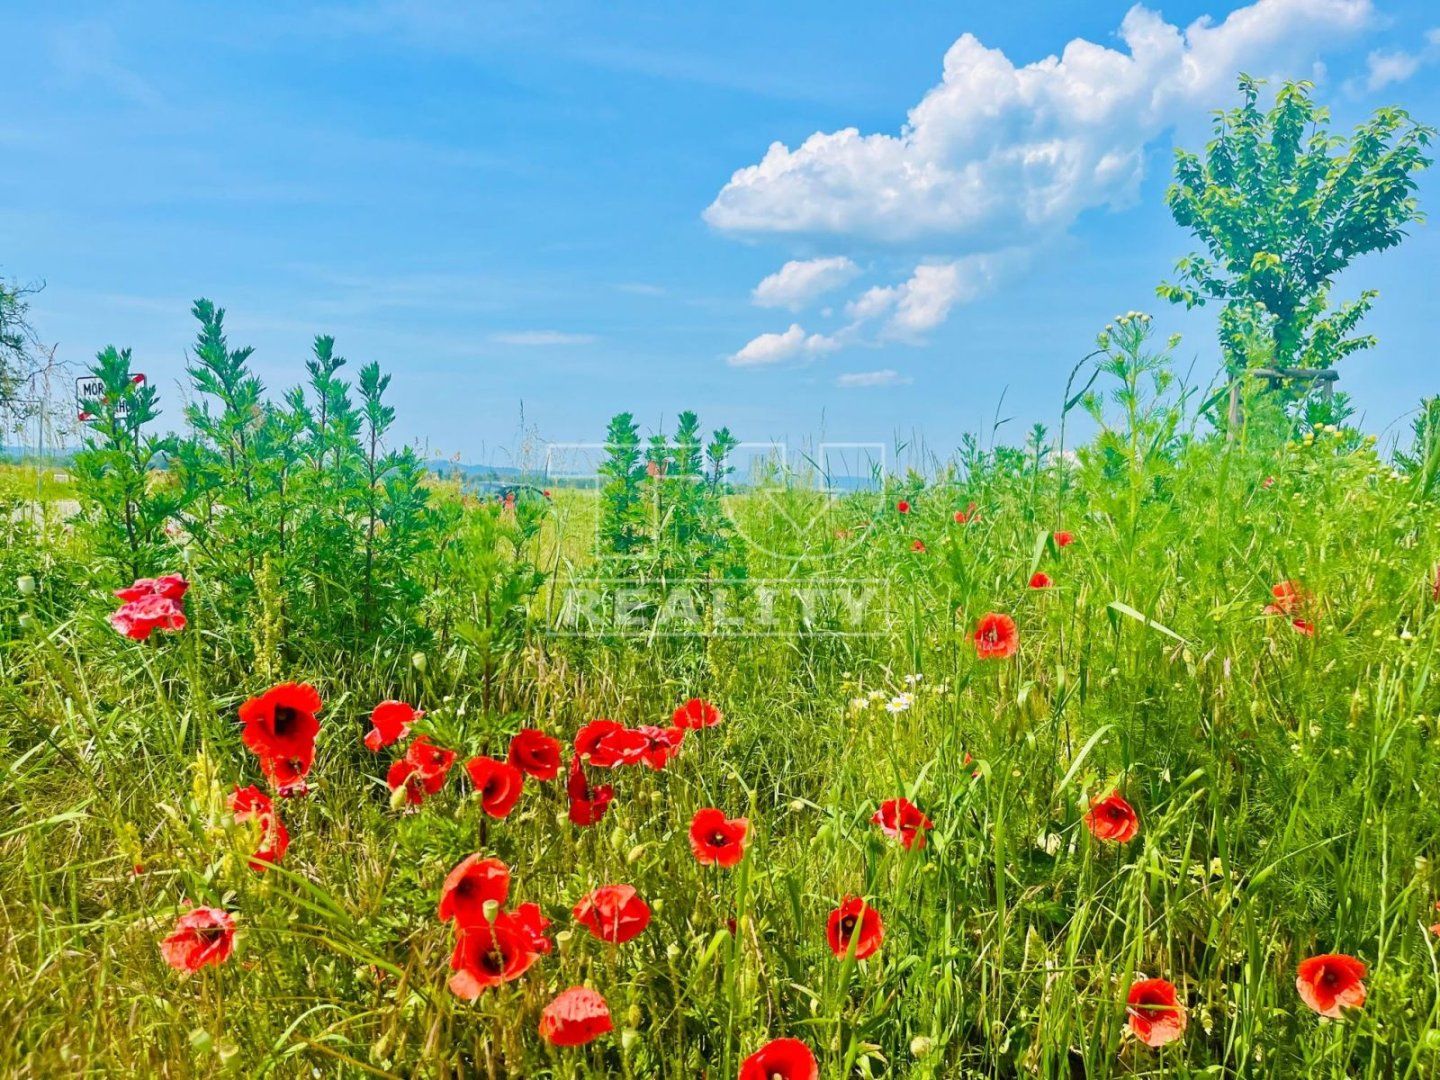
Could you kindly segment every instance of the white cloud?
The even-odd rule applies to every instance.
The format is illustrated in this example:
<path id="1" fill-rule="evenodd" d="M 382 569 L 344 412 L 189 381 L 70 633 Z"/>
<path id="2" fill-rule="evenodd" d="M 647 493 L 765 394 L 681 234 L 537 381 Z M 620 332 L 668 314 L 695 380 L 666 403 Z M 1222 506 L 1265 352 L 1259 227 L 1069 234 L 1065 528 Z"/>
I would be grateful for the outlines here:
<path id="1" fill-rule="evenodd" d="M 751 367 L 772 365 L 800 357 L 811 358 L 832 351 L 839 346 L 834 338 L 818 334 L 807 334 L 799 324 L 792 324 L 786 331 L 761 334 L 753 339 L 727 360 L 731 366 Z"/>
<path id="2" fill-rule="evenodd" d="M 1420 68 L 1434 61 L 1440 50 L 1440 28 L 1433 28 L 1424 35 L 1425 47 L 1415 53 L 1399 49 L 1377 49 L 1367 55 L 1365 89 L 1371 92 L 1376 92 L 1388 86 L 1406 81 L 1418 72 Z"/>
<path id="3" fill-rule="evenodd" d="M 858 267 L 849 257 L 835 257 L 788 261 L 776 272 L 762 279 L 752 292 L 752 298 L 755 304 L 762 307 L 785 307 L 798 310 L 819 296 L 849 283 L 860 272 Z"/>
<path id="4" fill-rule="evenodd" d="M 1370 53 L 1367 58 L 1367 69 L 1366 88 L 1373 92 L 1392 84 L 1406 81 L 1418 71 L 1422 62 L 1419 56 L 1399 50 L 1390 51 L 1377 50 Z"/>
<path id="5" fill-rule="evenodd" d="M 871 388 L 907 384 L 913 380 L 903 376 L 893 369 L 876 370 L 878 371 L 846 373 L 839 376 L 836 380 L 836 386 L 843 388 Z"/>
<path id="6" fill-rule="evenodd" d="M 1024 249 L 1011 249 L 1003 252 L 969 255 L 952 261 L 920 263 L 909 279 L 897 285 L 872 287 L 847 305 L 846 312 L 852 321 L 852 330 L 861 323 L 886 316 L 879 337 L 912 341 L 943 323 L 954 305 L 968 303 L 993 289 L 1001 275 L 1012 272 L 1029 258 Z"/>
<path id="7" fill-rule="evenodd" d="M 522 331 L 493 333 L 489 340 L 499 344 L 527 347 L 536 347 L 590 344 L 597 340 L 596 335 L 583 333 L 570 333 L 552 330 L 528 330 Z"/>
<path id="8" fill-rule="evenodd" d="M 1128 201 L 1143 174 L 1145 144 L 1178 122 L 1196 118 L 1230 99 L 1237 71 L 1289 73 L 1310 67 L 1319 48 L 1371 24 L 1371 0 L 1256 0 L 1217 23 L 1204 17 L 1181 30 L 1142 5 L 1129 9 L 1118 32 L 1124 51 L 1075 38 L 1056 56 L 1018 67 L 1003 53 L 965 33 L 944 57 L 942 80 L 911 110 L 899 134 L 862 134 L 855 128 L 813 134 L 794 150 L 776 141 L 758 163 L 738 170 L 704 213 L 705 219 L 717 229 L 738 233 L 824 234 L 903 244 L 944 237 L 952 250 L 976 252 L 1037 241 L 1068 227 L 1083 210 Z"/>

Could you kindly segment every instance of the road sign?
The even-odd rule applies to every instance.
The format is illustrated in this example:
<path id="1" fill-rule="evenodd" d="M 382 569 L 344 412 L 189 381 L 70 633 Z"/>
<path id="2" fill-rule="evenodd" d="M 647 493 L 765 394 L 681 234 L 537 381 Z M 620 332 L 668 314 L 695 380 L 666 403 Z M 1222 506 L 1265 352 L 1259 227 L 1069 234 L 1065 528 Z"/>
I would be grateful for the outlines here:
<path id="1" fill-rule="evenodd" d="M 84 376 L 76 379 L 76 398 L 78 419 L 82 422 L 94 422 L 99 418 L 86 411 L 83 406 L 86 401 L 103 401 L 105 388 L 102 380 L 92 376 Z M 116 403 L 116 415 L 118 419 L 125 419 L 128 415 L 130 401 L 123 399 Z M 131 376 L 132 384 L 139 385 L 146 383 L 146 376 L 142 373 L 136 373 Z"/>

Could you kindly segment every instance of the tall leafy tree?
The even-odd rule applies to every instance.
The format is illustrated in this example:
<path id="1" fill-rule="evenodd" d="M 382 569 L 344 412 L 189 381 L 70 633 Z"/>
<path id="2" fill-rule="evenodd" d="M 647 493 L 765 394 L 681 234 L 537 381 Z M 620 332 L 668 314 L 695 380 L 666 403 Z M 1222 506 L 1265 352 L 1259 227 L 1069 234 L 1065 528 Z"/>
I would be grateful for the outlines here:
<path id="1" fill-rule="evenodd" d="M 1355 332 L 1378 294 L 1370 290 L 1333 308 L 1328 297 L 1335 276 L 1359 256 L 1393 247 L 1404 238 L 1406 226 L 1423 218 L 1414 197 L 1416 174 L 1431 164 L 1425 150 L 1434 133 L 1397 108 L 1380 108 L 1347 138 L 1329 133 L 1329 111 L 1314 102 L 1309 82 L 1285 82 L 1268 112 L 1259 105 L 1260 80 L 1240 76 L 1241 106 L 1217 114 L 1214 137 L 1202 155 L 1179 149 L 1167 202 L 1177 223 L 1193 232 L 1205 249 L 1179 261 L 1177 281 L 1159 286 L 1161 297 L 1192 307 L 1221 303 L 1220 336 L 1227 367 L 1234 373 L 1259 363 L 1282 367 L 1323 368 L 1375 343 L 1372 336 Z"/>

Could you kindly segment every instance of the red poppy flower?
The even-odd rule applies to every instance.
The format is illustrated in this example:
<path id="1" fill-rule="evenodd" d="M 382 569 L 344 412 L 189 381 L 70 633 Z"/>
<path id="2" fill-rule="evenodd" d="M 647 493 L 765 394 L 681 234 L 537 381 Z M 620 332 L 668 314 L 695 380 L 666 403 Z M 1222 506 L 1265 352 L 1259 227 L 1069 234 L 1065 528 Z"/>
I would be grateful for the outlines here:
<path id="1" fill-rule="evenodd" d="M 440 921 L 447 922 L 453 919 L 460 928 L 485 920 L 484 909 L 486 904 L 492 902 L 502 907 L 508 897 L 510 882 L 510 870 L 502 861 L 475 853 L 464 859 L 451 870 L 444 881 L 437 913 Z"/>
<path id="2" fill-rule="evenodd" d="M 909 514 L 911 507 L 908 501 L 902 500 L 896 503 L 896 510 L 901 514 Z"/>
<path id="3" fill-rule="evenodd" d="M 724 868 L 731 868 L 738 864 L 744 856 L 748 841 L 749 827 L 746 818 L 727 819 L 721 810 L 714 808 L 702 808 L 693 816 L 689 831 L 689 843 L 695 858 L 702 865 L 718 865 Z"/>
<path id="4" fill-rule="evenodd" d="M 315 715 L 321 708 L 321 697 L 312 685 L 292 683 L 277 685 L 259 696 L 248 700 L 239 708 L 239 718 L 243 725 L 242 742 L 260 758 L 262 768 L 274 783 L 285 785 L 295 783 L 304 778 L 313 762 L 315 738 L 320 728 Z"/>
<path id="5" fill-rule="evenodd" d="M 572 987 L 556 996 L 542 1011 L 539 1027 L 540 1036 L 554 1046 L 576 1046 L 588 1043 L 613 1029 L 612 1019 L 604 998 L 593 990 L 583 987 Z"/>
<path id="6" fill-rule="evenodd" d="M 504 818 L 512 811 L 521 794 L 523 786 L 523 775 L 518 768 L 506 762 L 484 756 L 478 756 L 468 761 L 465 767 L 480 799 L 483 811 L 492 817 Z"/>
<path id="7" fill-rule="evenodd" d="M 1008 615 L 991 612 L 981 617 L 972 636 L 979 659 L 1008 658 L 1014 655 L 1018 649 L 1018 630 L 1014 619 Z"/>
<path id="8" fill-rule="evenodd" d="M 266 759 L 262 759 L 261 766 L 266 769 L 266 773 L 276 784 L 276 795 L 281 798 L 302 798 L 308 796 L 310 788 L 307 782 L 300 776 L 295 776 L 286 780 L 284 772 L 279 771 L 282 767 L 287 769 L 293 767 L 296 763 L 285 765 Z"/>
<path id="9" fill-rule="evenodd" d="M 427 781 L 439 777 L 441 784 L 458 757 L 456 752 L 433 744 L 426 735 L 420 735 L 407 749 L 405 760 L 410 761 Z"/>
<path id="10" fill-rule="evenodd" d="M 647 740 L 647 745 L 642 755 L 641 761 L 651 769 L 660 770 L 678 754 L 684 738 L 684 729 L 677 727 L 668 728 L 651 725 L 640 725 L 635 730 Z"/>
<path id="11" fill-rule="evenodd" d="M 1286 580 L 1274 585 L 1271 591 L 1274 598 L 1273 608 L 1276 613 L 1289 614 L 1296 612 L 1305 603 L 1306 595 L 1302 587 L 1294 581 Z"/>
<path id="12" fill-rule="evenodd" d="M 832 951 L 837 957 L 845 958 L 854 944 L 854 957 L 858 960 L 866 959 L 878 950 L 883 940 L 883 925 L 880 915 L 861 898 L 852 896 L 844 898 L 839 907 L 832 911 L 827 922 L 827 940 Z"/>
<path id="13" fill-rule="evenodd" d="M 178 919 L 172 932 L 159 945 L 165 962 L 174 969 L 188 973 L 193 973 L 208 965 L 218 966 L 232 954 L 234 944 L 235 924 L 232 915 L 220 909 L 205 907 L 195 907 Z"/>
<path id="14" fill-rule="evenodd" d="M 671 718 L 674 726 L 684 729 L 695 729 L 713 727 L 722 722 L 723 714 L 715 705 L 704 699 L 692 698 L 677 708 Z"/>
<path id="15" fill-rule="evenodd" d="M 392 744 L 408 736 L 412 724 L 424 715 L 423 711 L 418 710 L 406 703 L 396 700 L 386 700 L 377 705 L 370 715 L 372 729 L 364 735 L 364 745 L 373 752 Z"/>
<path id="16" fill-rule="evenodd" d="M 884 834 L 892 839 L 899 840 L 906 849 L 924 847 L 926 842 L 924 831 L 933 828 L 933 822 L 905 797 L 884 801 L 872 817 L 872 823 L 878 825 Z"/>
<path id="17" fill-rule="evenodd" d="M 144 578 L 135 580 L 131 586 L 117 590 L 112 594 L 123 601 L 132 602 L 157 596 L 170 601 L 181 601 L 190 585 L 181 574 L 171 574 L 156 578 Z"/>
<path id="18" fill-rule="evenodd" d="M 650 922 L 651 914 L 649 907 L 631 885 L 606 885 L 596 889 L 579 901 L 573 909 L 574 917 L 598 939 L 616 945 L 627 942 L 642 932 Z"/>
<path id="19" fill-rule="evenodd" d="M 1071 545 L 1074 541 L 1073 534 L 1067 531 L 1058 531 L 1053 534 L 1054 542 L 1057 547 L 1062 549 Z"/>
<path id="20" fill-rule="evenodd" d="M 267 865 L 280 862 L 288 847 L 289 835 L 270 798 L 254 786 L 242 788 L 237 785 L 228 800 L 228 807 L 238 823 L 253 821 L 259 825 L 259 846 L 249 861 L 250 868 L 262 872 Z"/>
<path id="21" fill-rule="evenodd" d="M 1151 1047 L 1161 1047 L 1181 1037 L 1186 1029 L 1187 1019 L 1185 1010 L 1179 1003 L 1175 986 L 1165 979 L 1146 979 L 1133 982 L 1127 996 L 1127 1015 L 1129 1028 L 1142 1042 Z"/>
<path id="22" fill-rule="evenodd" d="M 178 602 L 159 595 L 148 595 L 138 600 L 127 602 L 109 616 L 109 624 L 119 633 L 133 640 L 146 641 L 154 631 L 179 632 L 185 628 L 187 620 Z"/>
<path id="23" fill-rule="evenodd" d="M 574 744 L 576 754 L 589 764 L 602 768 L 613 768 L 640 763 L 649 741 L 640 733 L 609 719 L 596 719 L 584 725 L 576 735 Z"/>
<path id="24" fill-rule="evenodd" d="M 522 772 L 538 781 L 549 781 L 557 778 L 561 763 L 561 744 L 559 740 L 534 728 L 524 728 L 511 739 L 507 760 Z"/>
<path id="25" fill-rule="evenodd" d="M 817 1062 L 812 1052 L 806 1044 L 794 1038 L 779 1038 L 769 1042 L 742 1061 L 737 1080 L 818 1080 L 819 1074 Z"/>
<path id="26" fill-rule="evenodd" d="M 613 798 L 613 788 L 609 785 L 590 785 L 584 773 L 579 756 L 572 757 L 572 763 L 566 787 L 569 804 L 569 820 L 580 827 L 594 825 L 602 818 Z"/>
<path id="27" fill-rule="evenodd" d="M 911 551 L 918 553 L 925 553 L 927 549 L 923 541 L 918 539 L 916 539 L 911 546 Z"/>
<path id="28" fill-rule="evenodd" d="M 536 952 L 530 948 L 527 938 L 513 926 L 500 919 L 493 924 L 482 920 L 476 923 L 459 927 L 450 965 L 454 973 L 449 982 L 450 991 L 463 999 L 473 1001 L 487 989 L 518 979 L 536 960 Z"/>
<path id="29" fill-rule="evenodd" d="M 404 786 L 407 804 L 417 806 L 423 803 L 427 793 L 427 783 L 415 764 L 407 759 L 401 758 L 392 763 L 387 772 L 386 783 L 392 792 Z"/>
<path id="30" fill-rule="evenodd" d="M 1440 938 L 1440 922 L 1438 922 L 1429 928 L 1431 933 Z M 1440 913 L 1440 901 L 1435 902 L 1435 910 Z"/>
<path id="31" fill-rule="evenodd" d="M 1131 805 L 1116 791 L 1091 804 L 1084 820 L 1089 830 L 1097 839 L 1128 844 L 1139 832 L 1139 819 Z"/>
<path id="32" fill-rule="evenodd" d="M 969 519 L 966 511 L 955 511 L 953 516 L 954 520 L 957 524 L 966 524 Z"/>
<path id="33" fill-rule="evenodd" d="M 1343 1010 L 1362 1007 L 1366 999 L 1366 988 L 1363 981 L 1366 975 L 1366 966 L 1356 958 L 1345 954 L 1326 954 L 1305 959 L 1297 967 L 1296 989 L 1306 1005 L 1320 1015 L 1332 1018 L 1341 1018 Z"/>
<path id="34" fill-rule="evenodd" d="M 1049 575 L 1041 571 L 1037 571 L 1030 579 L 1028 585 L 1032 589 L 1045 589 L 1051 587 L 1053 582 Z"/>
<path id="35" fill-rule="evenodd" d="M 512 913 L 502 914 L 501 918 L 506 920 L 526 941 L 531 951 L 540 954 L 549 954 L 553 948 L 552 943 L 545 935 L 545 931 L 550 925 L 550 920 L 544 917 L 538 904 L 528 902 L 520 905 Z"/>
<path id="36" fill-rule="evenodd" d="M 1306 636 L 1314 636 L 1316 629 L 1314 623 L 1298 617 L 1291 620 L 1292 627 L 1298 632 Z"/>

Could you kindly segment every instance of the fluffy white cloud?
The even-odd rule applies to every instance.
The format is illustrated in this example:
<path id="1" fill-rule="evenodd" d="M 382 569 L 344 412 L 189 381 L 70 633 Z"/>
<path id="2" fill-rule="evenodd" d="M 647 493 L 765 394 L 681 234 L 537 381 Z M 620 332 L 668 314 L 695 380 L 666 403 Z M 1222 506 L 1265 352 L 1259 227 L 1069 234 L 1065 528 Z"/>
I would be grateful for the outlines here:
<path id="1" fill-rule="evenodd" d="M 843 388 L 870 388 L 906 384 L 912 380 L 903 376 L 893 369 L 885 369 L 874 371 L 841 374 L 836 380 L 836 386 Z"/>
<path id="2" fill-rule="evenodd" d="M 1026 258 L 1023 251 L 1013 250 L 994 254 L 968 255 L 952 261 L 919 264 L 909 279 L 897 285 L 872 287 L 847 305 L 846 313 L 852 320 L 852 329 L 860 323 L 886 316 L 880 337 L 913 340 L 943 323 L 954 305 L 970 302 L 993 288 L 999 275 L 1019 265 Z"/>
<path id="3" fill-rule="evenodd" d="M 785 263 L 780 270 L 762 279 L 752 292 L 752 298 L 755 304 L 762 307 L 785 307 L 798 310 L 819 296 L 849 283 L 860 272 L 858 267 L 850 258 L 840 256 L 805 260 L 792 260 Z"/>
<path id="4" fill-rule="evenodd" d="M 1075 38 L 1059 55 L 1021 66 L 966 33 L 945 54 L 942 79 L 911 111 L 899 134 L 862 134 L 855 128 L 813 134 L 794 150 L 776 141 L 758 163 L 738 170 L 704 213 L 717 229 L 739 233 L 830 234 L 901 244 L 944 237 L 953 251 L 986 251 L 1039 239 L 1067 227 L 1086 208 L 1120 204 L 1131 197 L 1142 174 L 1146 143 L 1174 124 L 1222 105 L 1231 95 L 1236 71 L 1290 73 L 1307 70 L 1320 46 L 1367 27 L 1373 16 L 1371 0 L 1256 0 L 1217 23 L 1203 17 L 1181 30 L 1142 5 L 1130 8 L 1118 32 L 1124 51 Z"/>
<path id="5" fill-rule="evenodd" d="M 1369 53 L 1367 57 L 1365 88 L 1372 93 L 1391 85 L 1403 82 L 1411 78 L 1421 67 L 1434 60 L 1440 49 L 1440 28 L 1429 30 L 1425 36 L 1425 48 L 1417 52 L 1410 52 L 1403 50 L 1376 50 Z"/>
<path id="6" fill-rule="evenodd" d="M 744 367 L 766 366 L 801 357 L 811 358 L 834 350 L 840 344 L 833 338 L 818 334 L 807 334 L 799 324 L 792 324 L 786 331 L 760 334 L 726 360 L 730 365 Z"/>
<path id="7" fill-rule="evenodd" d="M 552 330 L 527 330 L 492 334 L 491 339 L 494 343 L 516 346 L 532 347 L 589 344 L 596 340 L 595 334 L 571 333 Z"/>

